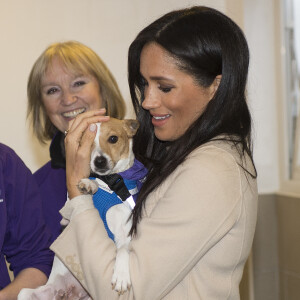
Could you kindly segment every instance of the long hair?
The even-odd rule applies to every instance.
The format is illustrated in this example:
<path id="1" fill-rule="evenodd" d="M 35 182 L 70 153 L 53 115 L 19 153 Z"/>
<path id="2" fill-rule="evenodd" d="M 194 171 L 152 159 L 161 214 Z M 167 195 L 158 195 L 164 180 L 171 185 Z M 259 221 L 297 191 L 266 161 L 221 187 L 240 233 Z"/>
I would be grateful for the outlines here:
<path id="1" fill-rule="evenodd" d="M 147 196 L 167 178 L 186 158 L 192 151 L 201 145 L 223 134 L 224 139 L 234 144 L 242 157 L 246 154 L 252 159 L 251 127 L 251 118 L 245 97 L 249 60 L 249 52 L 246 40 L 242 31 L 232 20 L 217 10 L 201 6 L 197 6 L 168 13 L 155 21 L 140 32 L 130 46 L 128 57 L 128 76 L 130 91 L 134 108 L 138 119 L 141 125 L 134 139 L 134 150 L 136 157 L 144 163 L 149 169 L 148 177 L 141 190 L 135 207 L 132 214 L 133 220 L 131 235 L 136 234 L 137 228 Z M 215 94 L 200 117 L 191 125 L 187 132 L 175 141 L 169 142 L 160 141 L 155 137 L 150 114 L 140 106 L 144 98 L 143 81 L 140 72 L 140 58 L 143 47 L 150 43 L 156 43 L 165 49 L 178 63 L 179 68 L 193 77 L 200 86 L 209 87 L 218 75 L 222 75 L 221 81 Z M 256 178 L 256 174 L 249 174 Z"/>
<path id="2" fill-rule="evenodd" d="M 66 69 L 74 74 L 79 73 L 90 75 L 96 79 L 99 85 L 101 96 L 103 101 L 103 105 L 110 116 L 121 119 L 125 116 L 125 103 L 115 79 L 105 64 L 93 50 L 83 44 L 76 41 L 65 41 L 67 42 L 54 43 L 47 47 L 34 64 L 30 73 L 27 86 L 28 106 L 27 114 L 31 119 L 32 127 L 35 134 L 41 143 L 53 138 L 58 129 L 52 123 L 49 118 L 42 102 L 41 89 L 41 81 L 47 70 L 54 58 L 58 58 Z"/>

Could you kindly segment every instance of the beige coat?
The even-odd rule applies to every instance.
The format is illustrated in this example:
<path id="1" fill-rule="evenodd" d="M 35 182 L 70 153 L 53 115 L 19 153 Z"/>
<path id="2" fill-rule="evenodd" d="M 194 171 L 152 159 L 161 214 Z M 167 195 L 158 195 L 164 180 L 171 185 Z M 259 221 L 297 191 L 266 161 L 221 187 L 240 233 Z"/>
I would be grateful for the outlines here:
<path id="1" fill-rule="evenodd" d="M 245 262 L 250 252 L 255 228 L 257 211 L 257 191 L 256 180 L 252 179 L 239 165 L 242 163 L 236 150 L 227 143 L 214 141 L 199 147 L 148 197 L 142 219 L 138 227 L 138 236 L 132 240 L 130 248 L 130 270 L 132 282 L 132 289 L 120 297 L 110 288 L 116 250 L 114 243 L 108 237 L 102 222 L 90 196 L 80 196 L 70 201 L 62 210 L 62 214 L 70 220 L 70 224 L 52 245 L 52 249 L 77 277 L 90 293 L 94 300 L 132 299 L 141 300 L 192 300 L 201 299 L 205 300 L 240 299 L 239 286 Z M 247 158 L 243 165 L 253 173 L 251 162 Z"/>

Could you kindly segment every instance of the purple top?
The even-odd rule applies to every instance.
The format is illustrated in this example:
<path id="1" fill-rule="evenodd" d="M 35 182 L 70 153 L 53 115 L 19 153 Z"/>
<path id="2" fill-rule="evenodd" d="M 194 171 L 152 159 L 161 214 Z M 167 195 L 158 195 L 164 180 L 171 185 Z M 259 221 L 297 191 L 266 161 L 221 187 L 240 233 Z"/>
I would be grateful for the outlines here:
<path id="1" fill-rule="evenodd" d="M 50 146 L 50 154 L 51 160 L 33 174 L 39 187 L 41 195 L 43 195 L 42 203 L 42 207 L 45 221 L 51 232 L 51 243 L 61 234 L 62 228 L 60 222 L 62 218 L 59 211 L 64 205 L 67 199 L 66 176 L 65 165 L 64 134 L 58 131 L 55 135 Z"/>
<path id="2" fill-rule="evenodd" d="M 60 222 L 62 218 L 59 211 L 64 205 L 67 199 L 66 177 L 66 173 L 64 168 L 53 168 L 50 161 L 47 163 L 34 174 L 36 180 L 40 189 L 40 191 L 43 196 L 42 203 L 44 216 L 46 223 L 52 234 L 51 241 L 52 242 L 58 237 L 61 232 L 61 227 Z"/>
<path id="3" fill-rule="evenodd" d="M 10 281 L 5 262 L 4 255 L 9 262 L 11 269 L 16 277 L 21 270 L 26 268 L 33 267 L 42 271 L 49 277 L 53 260 L 53 254 L 49 249 L 50 243 L 50 233 L 46 228 L 41 209 L 41 198 L 35 181 L 30 171 L 12 149 L 0 143 L 0 251 L 0 290 L 10 283 Z"/>

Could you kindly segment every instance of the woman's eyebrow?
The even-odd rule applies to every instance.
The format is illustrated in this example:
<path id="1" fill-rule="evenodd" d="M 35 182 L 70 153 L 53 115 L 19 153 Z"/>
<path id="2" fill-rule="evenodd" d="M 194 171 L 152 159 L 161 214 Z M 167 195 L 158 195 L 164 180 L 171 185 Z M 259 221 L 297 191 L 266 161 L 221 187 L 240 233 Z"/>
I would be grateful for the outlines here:
<path id="1" fill-rule="evenodd" d="M 172 81 L 173 83 L 174 80 L 168 77 L 160 76 L 150 76 L 150 79 L 153 80 L 165 80 Z"/>
<path id="2" fill-rule="evenodd" d="M 57 86 L 58 84 L 54 82 L 48 82 L 46 83 L 41 85 L 41 88 L 43 88 L 51 86 Z"/>

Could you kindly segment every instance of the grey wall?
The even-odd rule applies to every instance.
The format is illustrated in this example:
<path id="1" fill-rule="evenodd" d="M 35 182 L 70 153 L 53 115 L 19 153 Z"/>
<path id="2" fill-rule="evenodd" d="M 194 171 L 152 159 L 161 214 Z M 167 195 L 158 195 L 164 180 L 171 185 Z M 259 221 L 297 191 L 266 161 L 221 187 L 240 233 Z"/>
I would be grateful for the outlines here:
<path id="1" fill-rule="evenodd" d="M 300 220 L 299 216 L 300 212 L 300 198 L 296 198 L 273 194 L 259 196 L 259 206 L 257 227 L 253 247 L 254 288 L 255 294 L 255 300 L 300 300 Z"/>

